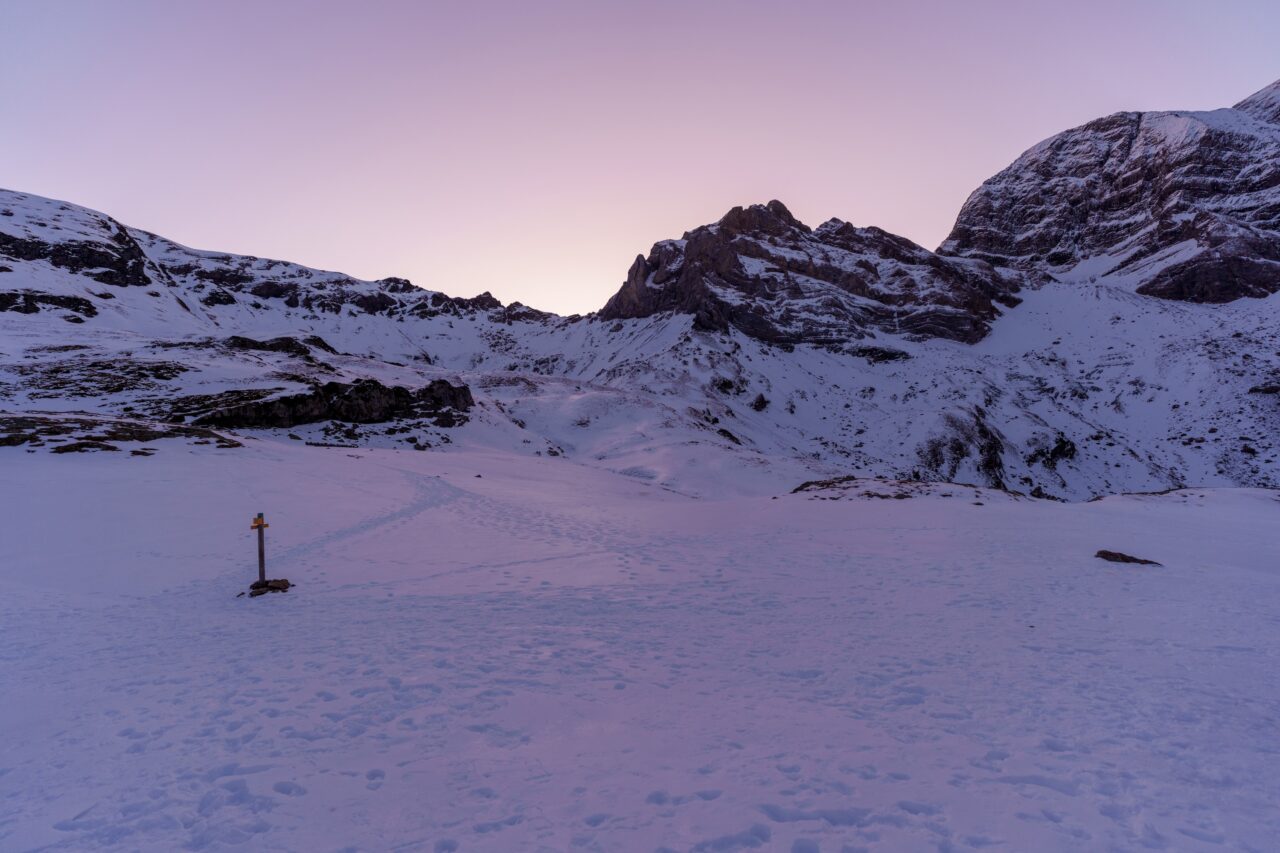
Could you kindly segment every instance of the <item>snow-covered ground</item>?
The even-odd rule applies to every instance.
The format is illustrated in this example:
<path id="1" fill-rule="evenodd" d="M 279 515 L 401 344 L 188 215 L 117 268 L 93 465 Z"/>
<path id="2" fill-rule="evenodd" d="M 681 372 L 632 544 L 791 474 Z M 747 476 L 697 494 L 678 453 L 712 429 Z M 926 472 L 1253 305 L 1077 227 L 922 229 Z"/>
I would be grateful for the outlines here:
<path id="1" fill-rule="evenodd" d="M 234 451 L 162 441 L 155 456 L 0 452 L 0 849 L 513 850 L 1130 850 L 1273 850 L 1280 835 L 1280 552 L 1277 493 L 1258 490 L 1193 490 L 1062 505 L 960 486 L 868 482 L 794 494 L 780 477 L 772 494 L 699 499 L 578 462 L 459 444 L 432 454 L 382 448 L 337 449 L 250 438 Z M 298 584 L 289 594 L 237 599 L 255 572 L 250 516 L 267 514 L 269 572 Z M 1092 557 L 1102 547 L 1157 560 L 1163 567 L 1112 564 Z"/>

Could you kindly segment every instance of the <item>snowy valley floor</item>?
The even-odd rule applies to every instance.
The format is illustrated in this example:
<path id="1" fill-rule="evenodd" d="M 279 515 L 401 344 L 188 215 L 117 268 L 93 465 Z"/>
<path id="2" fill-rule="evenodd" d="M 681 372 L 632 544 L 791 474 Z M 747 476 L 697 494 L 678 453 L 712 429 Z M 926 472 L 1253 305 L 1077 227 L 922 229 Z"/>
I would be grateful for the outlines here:
<path id="1" fill-rule="evenodd" d="M 434 453 L 314 448 L 254 440 L 229 452 L 165 442 L 156 456 L 31 454 L 0 448 L 0 849 L 287 850 L 786 850 L 1275 850 L 1280 833 L 1280 506 L 1275 492 L 1197 490 L 1065 505 L 942 486 L 903 500 L 860 496 L 862 490 L 792 494 L 700 501 L 575 463 L 462 450 Z M 256 571 L 249 518 L 266 512 L 269 573 L 298 583 L 289 594 L 236 599 Z M 1163 567 L 1116 565 L 1092 557 L 1102 547 L 1161 561 Z"/>

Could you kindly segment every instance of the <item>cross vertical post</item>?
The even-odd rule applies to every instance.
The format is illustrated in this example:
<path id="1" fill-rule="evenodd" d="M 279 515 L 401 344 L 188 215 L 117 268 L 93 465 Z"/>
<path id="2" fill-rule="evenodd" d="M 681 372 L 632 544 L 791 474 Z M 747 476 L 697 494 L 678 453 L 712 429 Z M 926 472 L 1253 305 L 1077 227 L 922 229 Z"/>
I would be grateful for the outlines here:
<path id="1" fill-rule="evenodd" d="M 264 514 L 260 512 L 251 523 L 251 529 L 257 530 L 258 538 L 258 556 L 259 582 L 265 584 L 266 580 L 265 567 L 265 529 L 269 526 L 264 519 Z"/>

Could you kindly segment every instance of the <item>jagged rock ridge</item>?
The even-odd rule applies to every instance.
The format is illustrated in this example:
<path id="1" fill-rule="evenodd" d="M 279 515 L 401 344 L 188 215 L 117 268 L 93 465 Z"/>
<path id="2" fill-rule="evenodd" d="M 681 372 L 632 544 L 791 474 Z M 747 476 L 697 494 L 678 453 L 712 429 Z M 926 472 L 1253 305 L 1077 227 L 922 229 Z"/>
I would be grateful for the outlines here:
<path id="1" fill-rule="evenodd" d="M 648 257 L 637 257 L 623 286 L 599 314 L 605 320 L 643 317 L 662 312 L 693 314 L 697 328 L 715 330 L 735 328 L 757 339 L 779 344 L 843 344 L 882 332 L 974 342 L 986 334 L 1001 305 L 1015 306 L 1022 276 L 997 269 L 983 260 L 945 258 L 879 228 L 860 228 L 834 218 L 813 229 L 798 221 L 780 201 L 734 208 L 719 221 L 654 245 Z"/>

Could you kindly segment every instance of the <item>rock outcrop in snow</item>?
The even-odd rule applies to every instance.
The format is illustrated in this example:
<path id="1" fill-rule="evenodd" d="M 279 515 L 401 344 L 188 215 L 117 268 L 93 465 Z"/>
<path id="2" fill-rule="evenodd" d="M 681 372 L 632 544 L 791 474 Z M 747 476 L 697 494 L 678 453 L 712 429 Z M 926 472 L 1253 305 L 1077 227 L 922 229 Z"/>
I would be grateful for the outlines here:
<path id="1" fill-rule="evenodd" d="M 445 380 L 436 380 L 421 388 L 412 390 L 399 386 L 388 387 L 375 380 L 363 379 L 350 384 L 335 382 L 325 383 L 308 392 L 264 401 L 250 400 L 223 405 L 195 419 L 195 424 L 231 428 L 282 428 L 333 420 L 357 423 L 376 423 L 413 418 L 430 418 L 437 426 L 452 427 L 466 422 L 465 414 L 475 402 L 467 386 L 456 386 Z"/>

